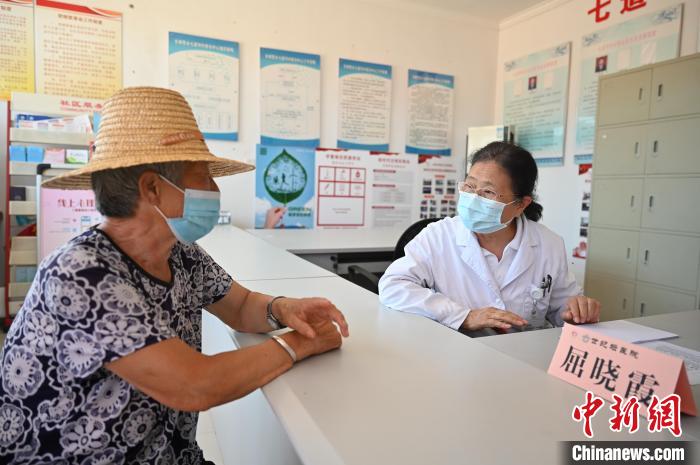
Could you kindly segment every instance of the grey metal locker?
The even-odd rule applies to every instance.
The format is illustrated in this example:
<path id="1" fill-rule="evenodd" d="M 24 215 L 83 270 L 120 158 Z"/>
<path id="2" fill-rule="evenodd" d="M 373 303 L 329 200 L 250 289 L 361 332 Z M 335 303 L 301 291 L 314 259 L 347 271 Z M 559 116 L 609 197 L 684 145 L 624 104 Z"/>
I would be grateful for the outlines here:
<path id="1" fill-rule="evenodd" d="M 700 113 L 700 57 L 696 56 L 689 58 L 683 58 L 672 63 L 660 65 L 653 68 L 653 79 L 650 118 L 657 118 L 679 116 Z"/>
<path id="2" fill-rule="evenodd" d="M 604 125 L 626 123 L 647 120 L 649 112 L 650 92 L 652 73 L 650 69 L 628 73 L 614 79 L 601 79 L 599 86 L 597 124 Z"/>
<path id="3" fill-rule="evenodd" d="M 585 288 L 587 294 L 602 301 L 601 318 L 605 320 L 697 309 L 700 304 L 700 54 L 689 56 L 601 77 L 599 84 L 598 116 L 597 121 Z"/>

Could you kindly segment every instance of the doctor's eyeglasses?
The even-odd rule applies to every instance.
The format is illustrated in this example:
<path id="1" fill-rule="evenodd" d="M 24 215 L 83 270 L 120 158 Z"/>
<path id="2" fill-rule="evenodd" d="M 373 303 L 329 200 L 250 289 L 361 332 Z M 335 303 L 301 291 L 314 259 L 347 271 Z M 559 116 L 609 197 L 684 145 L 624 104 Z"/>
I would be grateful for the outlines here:
<path id="1" fill-rule="evenodd" d="M 477 188 L 475 184 L 468 181 L 464 181 L 459 183 L 458 187 L 461 192 L 469 193 L 473 193 L 479 196 L 492 200 L 497 200 L 503 196 L 499 194 L 492 189 L 487 187 L 485 188 Z"/>

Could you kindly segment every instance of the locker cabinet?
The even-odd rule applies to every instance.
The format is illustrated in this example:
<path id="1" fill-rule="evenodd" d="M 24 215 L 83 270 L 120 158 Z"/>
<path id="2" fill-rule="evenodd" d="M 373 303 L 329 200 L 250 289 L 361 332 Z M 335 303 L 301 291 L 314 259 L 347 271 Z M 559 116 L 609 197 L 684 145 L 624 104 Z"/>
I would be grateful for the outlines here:
<path id="1" fill-rule="evenodd" d="M 648 69 L 641 71 L 625 74 L 615 79 L 609 79 L 601 80 L 599 85 L 597 125 L 606 125 L 648 120 L 652 72 Z"/>
<path id="2" fill-rule="evenodd" d="M 700 113 L 700 56 L 695 56 L 694 58 L 684 59 L 676 62 L 658 66 L 653 68 L 653 77 L 650 118 L 659 118 L 695 114 Z"/>
<path id="3" fill-rule="evenodd" d="M 700 53 L 690 56 L 601 77 L 599 84 L 597 119 L 585 289 L 587 294 L 602 301 L 601 318 L 606 320 L 698 309 L 700 304 Z"/>

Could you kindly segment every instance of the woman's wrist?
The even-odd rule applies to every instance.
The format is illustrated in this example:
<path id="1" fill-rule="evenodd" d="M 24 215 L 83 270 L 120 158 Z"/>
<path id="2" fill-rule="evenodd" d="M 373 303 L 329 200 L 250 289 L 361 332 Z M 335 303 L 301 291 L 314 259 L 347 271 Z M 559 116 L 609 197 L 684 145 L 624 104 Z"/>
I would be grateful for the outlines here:
<path id="1" fill-rule="evenodd" d="M 282 339 L 288 344 L 295 353 L 297 358 L 297 362 L 302 360 L 306 358 L 311 355 L 310 341 L 302 336 L 302 335 L 295 331 L 291 331 L 279 336 Z"/>

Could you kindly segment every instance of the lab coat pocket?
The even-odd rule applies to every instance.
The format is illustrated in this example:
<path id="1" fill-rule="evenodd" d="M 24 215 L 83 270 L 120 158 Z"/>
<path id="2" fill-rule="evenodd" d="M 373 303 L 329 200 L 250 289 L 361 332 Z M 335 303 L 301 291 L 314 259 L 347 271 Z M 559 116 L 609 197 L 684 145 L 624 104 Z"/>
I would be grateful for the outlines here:
<path id="1" fill-rule="evenodd" d="M 549 306 L 549 293 L 545 293 L 543 289 L 538 285 L 530 285 L 528 294 L 525 298 L 524 312 L 522 316 L 528 321 L 527 329 L 534 329 L 543 327 L 545 324 L 545 319 Z"/>

